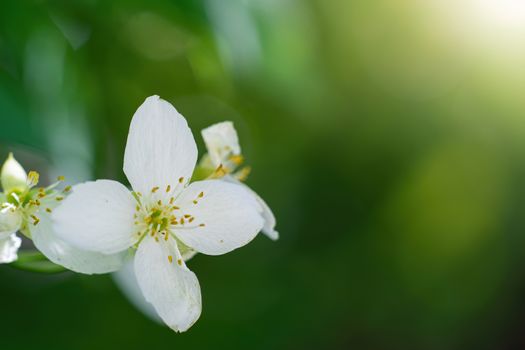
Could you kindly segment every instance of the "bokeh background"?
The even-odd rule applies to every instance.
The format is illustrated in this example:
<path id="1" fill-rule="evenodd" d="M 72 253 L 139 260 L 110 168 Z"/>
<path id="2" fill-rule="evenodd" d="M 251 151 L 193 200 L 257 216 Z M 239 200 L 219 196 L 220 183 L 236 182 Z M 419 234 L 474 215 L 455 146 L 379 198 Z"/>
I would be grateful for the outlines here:
<path id="1" fill-rule="evenodd" d="M 248 164 L 254 169 L 247 183 L 266 199 L 277 216 L 281 239 L 275 243 L 261 235 L 246 247 L 221 257 L 196 256 L 188 265 L 200 278 L 204 302 L 202 318 L 187 333 L 177 334 L 147 319 L 124 298 L 110 276 L 85 276 L 68 273 L 46 276 L 0 266 L 0 348 L 7 349 L 361 349 L 524 349 L 525 341 L 525 2 L 520 0 L 200 0 L 147 1 L 127 0 L 42 1 L 7 0 L 0 2 L 0 157 L 12 150 L 27 169 L 38 169 L 50 179 L 61 173 L 72 183 L 95 178 L 126 180 L 121 169 L 125 142 L 131 115 L 148 95 L 158 94 L 172 103 L 187 119 L 203 152 L 199 130 L 215 122 L 232 119 L 237 127 Z"/>

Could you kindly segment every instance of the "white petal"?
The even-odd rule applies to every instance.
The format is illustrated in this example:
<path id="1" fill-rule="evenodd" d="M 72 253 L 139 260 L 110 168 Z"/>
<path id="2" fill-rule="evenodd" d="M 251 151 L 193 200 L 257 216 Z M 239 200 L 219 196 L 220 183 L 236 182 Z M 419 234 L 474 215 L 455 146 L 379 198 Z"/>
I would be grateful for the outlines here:
<path id="1" fill-rule="evenodd" d="M 137 241 L 138 237 L 135 231 L 133 215 L 134 215 L 136 202 L 129 190 L 119 182 L 108 180 L 100 180 L 93 182 L 87 182 L 73 187 L 72 192 L 53 213 L 54 229 L 58 237 L 77 248 L 107 254 L 112 254 L 126 250 Z"/>
<path id="2" fill-rule="evenodd" d="M 129 301 L 140 311 L 150 319 L 158 323 L 163 323 L 152 304 L 147 302 L 138 284 L 134 268 L 134 260 L 130 260 L 125 263 L 121 269 L 111 275 L 119 288 Z"/>
<path id="3" fill-rule="evenodd" d="M 11 263 L 17 259 L 17 252 L 22 243 L 21 239 L 14 234 L 12 234 L 5 239 L 0 240 L 0 263 Z"/>
<path id="4" fill-rule="evenodd" d="M 68 269 L 79 273 L 90 274 L 99 274 L 111 272 L 118 270 L 122 266 L 127 255 L 126 251 L 120 253 L 109 255 L 82 250 L 76 248 L 57 237 L 54 231 L 49 214 L 46 213 L 42 214 L 38 214 L 40 221 L 36 226 L 30 224 L 29 228 L 33 242 L 38 250 L 39 250 L 51 261 Z"/>
<path id="5" fill-rule="evenodd" d="M 20 227 L 22 221 L 22 217 L 21 213 L 8 203 L 1 203 L 4 208 L 0 208 L 0 239 L 4 239 L 10 236 L 11 234 L 16 232 Z"/>
<path id="6" fill-rule="evenodd" d="M 181 208 L 182 214 L 195 216 L 194 221 L 190 223 L 186 220 L 184 225 L 172 226 L 176 235 L 183 243 L 199 252 L 210 255 L 218 255 L 223 254 L 245 245 L 253 239 L 263 226 L 263 219 L 260 214 L 261 208 L 252 194 L 242 186 L 218 180 L 208 180 L 193 183 L 181 194 L 175 204 Z M 198 196 L 203 193 L 202 199 Z M 193 204 L 195 199 L 198 204 Z"/>
<path id="7" fill-rule="evenodd" d="M 276 222 L 275 216 L 267 204 L 262 198 L 252 191 L 256 198 L 256 199 L 261 206 L 262 210 L 262 215 L 264 219 L 264 225 L 262 229 L 263 233 L 273 240 L 279 240 L 279 233 L 275 230 Z"/>
<path id="8" fill-rule="evenodd" d="M 124 158 L 124 171 L 134 190 L 146 194 L 151 192 L 152 188 L 157 187 L 161 188 L 159 194 L 164 192 L 168 185 L 174 193 L 179 193 L 183 186 L 179 183 L 179 179 L 183 179 L 183 184 L 187 183 L 190 179 L 194 169 L 197 157 L 197 149 L 195 141 L 184 117 L 178 113 L 172 105 L 155 95 L 146 99 L 144 103 L 140 106 L 134 115 L 131 123 Z"/>
<path id="9" fill-rule="evenodd" d="M 162 238 L 158 243 L 148 235 L 140 244 L 135 257 L 135 270 L 138 283 L 146 300 L 153 305 L 157 313 L 168 326 L 175 331 L 182 332 L 190 328 L 200 316 L 201 310 L 201 296 L 199 283 L 194 273 L 187 268 L 181 257 L 174 239 L 165 242 Z M 172 263 L 167 257 L 172 256 Z"/>
<path id="10" fill-rule="evenodd" d="M 220 122 L 200 131 L 211 159 L 215 166 L 222 164 L 225 165 L 229 162 L 229 158 L 233 155 L 240 155 L 241 151 L 237 133 L 231 121 Z"/>
<path id="11" fill-rule="evenodd" d="M 237 179 L 229 175 L 227 175 L 220 179 L 229 182 L 238 184 L 244 187 L 252 193 L 260 205 L 261 207 L 261 214 L 264 220 L 264 225 L 262 229 L 263 233 L 273 240 L 277 240 L 279 237 L 279 233 L 275 230 L 276 222 L 275 216 L 265 201 L 254 191 L 246 185 Z"/>

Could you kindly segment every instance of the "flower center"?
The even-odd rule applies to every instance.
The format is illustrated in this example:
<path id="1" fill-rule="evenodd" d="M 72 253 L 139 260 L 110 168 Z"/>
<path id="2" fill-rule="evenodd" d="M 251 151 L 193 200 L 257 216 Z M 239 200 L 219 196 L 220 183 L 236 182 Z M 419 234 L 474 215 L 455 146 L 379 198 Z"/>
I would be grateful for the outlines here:
<path id="1" fill-rule="evenodd" d="M 176 229 L 189 229 L 199 227 L 205 227 L 204 223 L 195 224 L 196 217 L 190 214 L 185 213 L 184 209 L 174 204 L 176 197 L 172 196 L 167 199 L 161 199 L 155 200 L 153 195 L 160 189 L 157 186 L 152 188 L 150 195 L 146 198 L 139 192 L 133 192 L 137 204 L 134 216 L 135 221 L 134 223 L 137 228 L 137 235 L 140 237 L 139 242 L 148 234 L 157 241 L 162 238 L 167 241 L 172 234 L 174 239 L 176 237 L 173 232 Z M 197 205 L 199 201 L 205 194 L 201 192 L 193 201 L 193 205 Z M 165 192 L 170 194 L 172 186 L 168 185 Z"/>
<path id="2" fill-rule="evenodd" d="M 22 217 L 22 224 L 19 231 L 28 237 L 31 237 L 28 225 L 33 225 L 35 226 L 39 224 L 42 211 L 50 214 L 54 208 L 58 205 L 58 202 L 62 201 L 71 189 L 71 186 L 67 186 L 60 191 L 55 188 L 66 179 L 62 176 L 59 176 L 56 182 L 47 187 L 37 187 L 39 180 L 39 174 L 33 170 L 28 173 L 27 188 L 23 191 L 13 191 L 7 194 L 5 203 L 0 203 L 0 211 L 10 210 L 11 212 L 18 211 Z"/>

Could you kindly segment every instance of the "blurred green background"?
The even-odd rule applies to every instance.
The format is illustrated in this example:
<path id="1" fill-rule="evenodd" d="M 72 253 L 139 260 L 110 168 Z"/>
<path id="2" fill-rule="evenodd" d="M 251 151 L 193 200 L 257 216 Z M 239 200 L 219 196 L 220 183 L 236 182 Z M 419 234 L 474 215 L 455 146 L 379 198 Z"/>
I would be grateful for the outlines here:
<path id="1" fill-rule="evenodd" d="M 247 183 L 269 202 L 277 217 L 281 239 L 275 243 L 260 234 L 250 245 L 222 257 L 197 256 L 188 264 L 201 280 L 204 313 L 194 327 L 180 335 L 150 321 L 124 299 L 110 276 L 85 276 L 66 273 L 46 277 L 0 265 L 0 348 L 7 349 L 289 349 L 524 349 L 525 341 L 525 2 L 518 0 L 323 0 L 23 1 L 7 0 L 0 2 L 0 157 L 13 150 L 26 169 L 37 169 L 52 178 L 63 173 L 72 183 L 95 178 L 126 180 L 121 169 L 127 131 L 132 114 L 148 95 L 157 94 L 172 103 L 188 120 L 202 153 L 204 149 L 199 130 L 215 122 L 232 119 L 237 127 L 247 162 L 254 170 Z"/>

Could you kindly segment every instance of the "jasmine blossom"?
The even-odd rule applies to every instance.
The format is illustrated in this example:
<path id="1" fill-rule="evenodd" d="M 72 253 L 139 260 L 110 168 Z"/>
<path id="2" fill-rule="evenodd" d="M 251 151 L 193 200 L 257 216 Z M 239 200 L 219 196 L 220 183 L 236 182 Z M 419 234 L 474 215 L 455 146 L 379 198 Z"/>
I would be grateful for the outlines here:
<path id="1" fill-rule="evenodd" d="M 123 185 L 113 180 L 99 180 L 74 186 L 71 193 L 53 213 L 54 226 L 57 235 L 77 248 L 103 254 L 118 254 L 131 248 L 134 252 L 133 267 L 137 282 L 145 298 L 153 307 L 162 320 L 175 331 L 187 331 L 199 317 L 201 312 L 201 296 L 199 283 L 194 273 L 186 266 L 185 257 L 195 251 L 210 255 L 219 255 L 229 252 L 250 242 L 262 228 L 264 223 L 260 205 L 252 194 L 241 185 L 215 180 L 190 182 L 197 158 L 197 148 L 192 134 L 184 118 L 172 105 L 155 95 L 146 99 L 136 112 L 131 123 L 124 158 L 124 170 L 133 190 L 129 190 Z"/>

